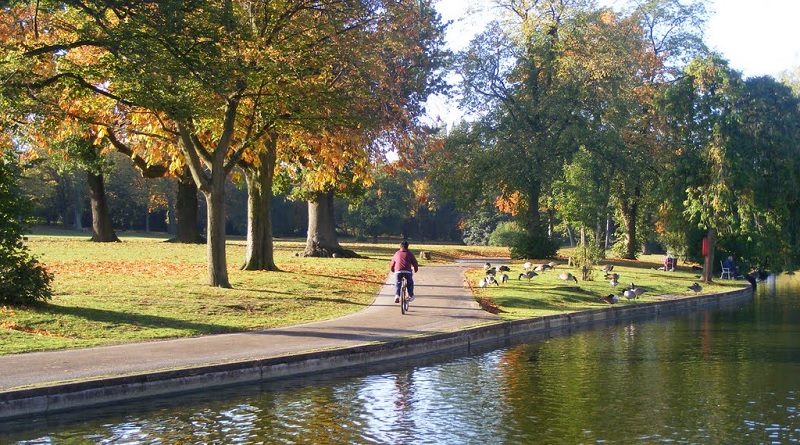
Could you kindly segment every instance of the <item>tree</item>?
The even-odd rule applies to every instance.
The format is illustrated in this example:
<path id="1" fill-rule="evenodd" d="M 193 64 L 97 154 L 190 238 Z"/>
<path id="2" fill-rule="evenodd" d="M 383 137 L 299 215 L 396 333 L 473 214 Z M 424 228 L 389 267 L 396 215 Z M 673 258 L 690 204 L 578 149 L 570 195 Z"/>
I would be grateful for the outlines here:
<path id="1" fill-rule="evenodd" d="M 19 192 L 17 183 L 20 176 L 20 171 L 16 154 L 11 150 L 2 146 L 0 161 L 0 304 L 16 305 L 43 302 L 50 299 L 52 294 L 51 284 L 53 277 L 29 252 L 22 242 L 24 230 L 25 212 L 25 204 Z"/>
<path id="2" fill-rule="evenodd" d="M 602 228 L 601 224 L 609 208 L 610 182 L 606 176 L 602 160 L 597 154 L 582 148 L 574 158 L 572 163 L 564 167 L 564 179 L 554 184 L 559 213 L 566 222 L 579 228 L 582 235 L 582 243 L 586 240 L 586 229 L 594 230 L 594 239 L 599 241 Z M 597 247 L 601 247 L 598 242 Z"/>
<path id="3" fill-rule="evenodd" d="M 76 132 L 55 143 L 54 149 L 86 172 L 89 189 L 89 197 L 92 220 L 92 242 L 120 242 L 112 225 L 108 202 L 108 198 L 105 188 L 105 177 L 110 171 L 111 165 L 105 154 L 100 152 L 100 148 L 93 143 L 93 136 L 88 128 L 84 128 L 85 133 Z"/>
<path id="4" fill-rule="evenodd" d="M 607 108 L 625 85 L 620 78 L 622 72 L 630 68 L 620 56 L 631 48 L 616 35 L 630 36 L 630 23 L 619 24 L 613 14 L 580 1 L 558 2 L 545 1 L 528 4 L 521 2 L 499 2 L 500 6 L 511 12 L 516 27 L 506 32 L 496 23 L 473 41 L 470 48 L 460 55 L 459 71 L 464 75 L 462 86 L 466 106 L 483 117 L 468 130 L 472 135 L 458 148 L 469 151 L 469 165 L 481 165 L 482 188 L 498 191 L 506 203 L 514 203 L 515 213 L 530 234 L 541 233 L 540 215 L 542 196 L 552 192 L 551 185 L 561 177 L 562 166 L 570 161 L 580 146 L 588 146 L 597 151 L 605 127 L 614 128 Z"/>
<path id="5" fill-rule="evenodd" d="M 741 146 L 736 160 L 741 166 L 735 169 L 735 174 L 743 178 L 738 182 L 745 187 L 745 195 L 752 194 L 751 200 L 739 198 L 739 214 L 743 220 L 740 229 L 721 241 L 721 246 L 728 252 L 755 268 L 769 268 L 773 270 L 793 270 L 797 261 L 800 206 L 800 179 L 797 162 L 800 137 L 800 99 L 794 94 L 789 86 L 779 83 L 771 77 L 758 77 L 745 80 L 743 95 L 737 108 L 741 124 Z"/>
<path id="6" fill-rule="evenodd" d="M 130 158 L 134 166 L 140 171 L 143 178 L 150 179 L 176 177 L 176 190 L 174 203 L 170 204 L 172 194 L 167 194 L 167 204 L 169 208 L 170 230 L 175 236 L 173 241 L 180 243 L 205 243 L 205 239 L 198 231 L 198 190 L 179 150 L 175 147 L 169 134 L 158 134 L 159 122 L 147 122 L 147 118 L 153 118 L 153 115 L 137 116 L 130 124 L 151 129 L 145 135 L 135 132 L 124 134 L 119 138 L 113 128 L 107 134 L 107 140 L 118 152 Z"/>
<path id="7" fill-rule="evenodd" d="M 35 148 L 26 152 L 25 163 L 20 183 L 21 189 L 25 197 L 31 204 L 31 216 L 39 223 L 51 224 L 60 223 L 66 228 L 71 228 L 75 230 L 82 230 L 82 217 L 84 205 L 86 182 L 74 164 L 64 161 L 62 157 L 48 155 L 45 149 Z"/>
<path id="8" fill-rule="evenodd" d="M 601 53 L 613 55 L 606 67 L 616 67 L 613 87 L 601 94 L 602 119 L 596 120 L 594 128 L 607 166 L 607 173 L 610 177 L 612 197 L 623 233 L 621 240 L 621 253 L 624 258 L 634 259 L 652 227 L 652 218 L 663 195 L 664 178 L 659 167 L 667 162 L 670 153 L 665 150 L 663 119 L 657 114 L 655 102 L 662 92 L 680 73 L 680 69 L 687 59 L 705 51 L 700 32 L 706 17 L 705 7 L 702 2 L 683 2 L 675 0 L 645 0 L 633 2 L 630 15 L 615 19 L 614 26 L 607 28 L 605 41 L 610 42 Z"/>

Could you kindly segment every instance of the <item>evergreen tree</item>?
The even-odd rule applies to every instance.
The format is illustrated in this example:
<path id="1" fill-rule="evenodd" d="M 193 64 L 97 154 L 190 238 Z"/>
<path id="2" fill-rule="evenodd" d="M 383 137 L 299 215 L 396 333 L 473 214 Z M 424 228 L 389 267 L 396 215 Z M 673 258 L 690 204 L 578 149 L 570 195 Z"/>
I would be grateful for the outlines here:
<path id="1" fill-rule="evenodd" d="M 18 184 L 20 173 L 18 162 L 15 155 L 9 151 L 0 158 L 0 304 L 17 305 L 49 300 L 52 293 L 51 286 L 52 276 L 36 259 L 32 257 L 23 243 L 25 203 L 18 191 Z"/>

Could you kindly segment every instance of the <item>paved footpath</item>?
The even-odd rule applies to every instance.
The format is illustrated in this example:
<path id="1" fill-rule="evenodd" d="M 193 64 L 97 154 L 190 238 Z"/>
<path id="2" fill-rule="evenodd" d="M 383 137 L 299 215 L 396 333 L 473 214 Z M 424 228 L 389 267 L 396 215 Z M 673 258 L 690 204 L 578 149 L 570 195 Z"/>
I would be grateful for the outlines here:
<path id="1" fill-rule="evenodd" d="M 480 267 L 487 259 L 460 261 L 454 264 L 421 267 L 415 278 L 415 301 L 411 303 L 410 312 L 404 316 L 393 300 L 394 290 L 393 275 L 389 275 L 372 305 L 360 312 L 332 320 L 259 331 L 68 350 L 0 356 L 0 392 L 26 388 L 57 387 L 61 384 L 162 371 L 286 356 L 315 351 L 362 345 L 375 342 L 384 342 L 416 335 L 448 332 L 497 320 L 495 316 L 480 309 L 464 282 L 463 272 L 468 268 Z"/>

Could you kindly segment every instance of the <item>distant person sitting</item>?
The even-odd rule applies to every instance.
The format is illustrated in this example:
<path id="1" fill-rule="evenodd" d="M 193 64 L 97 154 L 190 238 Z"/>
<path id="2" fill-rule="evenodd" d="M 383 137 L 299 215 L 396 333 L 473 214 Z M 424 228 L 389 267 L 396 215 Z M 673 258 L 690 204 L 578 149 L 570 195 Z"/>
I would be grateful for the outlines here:
<path id="1" fill-rule="evenodd" d="M 664 265 L 663 270 L 668 271 L 675 271 L 675 270 L 677 266 L 677 259 L 672 256 L 673 255 L 668 254 L 665 259 L 664 261 Z"/>
<path id="2" fill-rule="evenodd" d="M 738 276 L 736 264 L 734 262 L 732 256 L 728 256 L 723 262 L 722 266 L 724 271 L 727 271 L 729 274 L 729 278 L 732 278 Z"/>

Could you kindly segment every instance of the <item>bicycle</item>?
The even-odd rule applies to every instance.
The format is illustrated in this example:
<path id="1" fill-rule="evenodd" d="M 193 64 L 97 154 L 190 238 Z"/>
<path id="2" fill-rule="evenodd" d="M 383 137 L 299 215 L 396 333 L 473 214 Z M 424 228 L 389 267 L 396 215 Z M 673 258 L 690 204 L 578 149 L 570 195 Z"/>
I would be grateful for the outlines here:
<path id="1" fill-rule="evenodd" d="M 407 279 L 405 274 L 401 274 L 400 302 L 401 314 L 408 312 L 409 306 L 409 300 L 407 288 Z"/>

